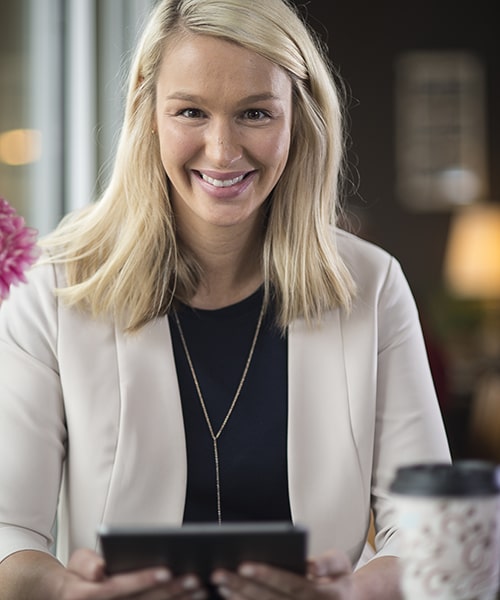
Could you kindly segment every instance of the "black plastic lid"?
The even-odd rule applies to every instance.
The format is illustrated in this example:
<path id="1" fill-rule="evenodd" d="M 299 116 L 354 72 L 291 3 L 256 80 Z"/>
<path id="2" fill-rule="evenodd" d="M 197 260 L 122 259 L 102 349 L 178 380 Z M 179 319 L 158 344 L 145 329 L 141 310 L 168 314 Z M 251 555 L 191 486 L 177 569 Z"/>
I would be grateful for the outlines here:
<path id="1" fill-rule="evenodd" d="M 404 466 L 397 469 L 395 477 L 390 487 L 390 491 L 396 494 L 419 496 L 475 496 L 494 495 L 500 493 L 500 467 L 491 462 L 476 460 L 461 460 L 452 464 L 436 463 L 427 463 Z"/>

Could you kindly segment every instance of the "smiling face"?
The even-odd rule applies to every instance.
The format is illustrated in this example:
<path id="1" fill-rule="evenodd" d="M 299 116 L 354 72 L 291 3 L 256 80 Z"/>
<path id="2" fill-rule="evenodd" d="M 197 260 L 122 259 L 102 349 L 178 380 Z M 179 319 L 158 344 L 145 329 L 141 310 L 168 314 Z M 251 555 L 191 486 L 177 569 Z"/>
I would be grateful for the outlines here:
<path id="1" fill-rule="evenodd" d="M 259 55 L 240 46 L 214 37 L 190 34 L 180 38 L 165 51 L 157 83 L 156 121 L 162 162 L 170 183 L 172 202 L 176 217 L 184 229 L 249 225 L 254 223 L 260 208 L 276 184 L 286 165 L 290 146 L 292 115 L 292 87 L 290 79 L 284 70 Z"/>

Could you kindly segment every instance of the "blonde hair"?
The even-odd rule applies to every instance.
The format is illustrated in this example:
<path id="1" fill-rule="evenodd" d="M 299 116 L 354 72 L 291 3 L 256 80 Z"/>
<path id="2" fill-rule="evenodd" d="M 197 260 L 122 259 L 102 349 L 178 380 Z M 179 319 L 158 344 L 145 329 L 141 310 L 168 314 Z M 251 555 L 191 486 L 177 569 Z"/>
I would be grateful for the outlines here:
<path id="1" fill-rule="evenodd" d="M 272 292 L 276 298 L 278 323 L 283 329 L 300 316 L 313 323 L 324 311 L 337 307 L 350 308 L 355 289 L 353 281 L 336 249 L 335 226 L 340 207 L 338 200 L 344 159 L 344 138 L 341 96 L 324 48 L 291 5 L 285 0 L 159 0 L 143 33 L 131 67 L 124 121 L 110 183 L 100 199 L 80 212 L 66 216 L 57 229 L 44 240 L 53 262 L 64 262 L 67 275 L 67 286 L 57 291 L 69 305 L 84 307 L 95 316 L 112 314 L 128 330 L 133 332 L 152 319 L 168 313 L 175 299 L 189 301 L 203 276 L 195 259 L 177 240 L 166 175 L 161 162 L 157 138 L 151 134 L 155 110 L 157 77 L 166 44 L 186 32 L 221 37 L 256 52 L 284 69 L 291 78 L 293 90 L 293 120 L 291 146 L 287 165 L 266 206 L 267 214 L 262 260 L 267 300 Z"/>

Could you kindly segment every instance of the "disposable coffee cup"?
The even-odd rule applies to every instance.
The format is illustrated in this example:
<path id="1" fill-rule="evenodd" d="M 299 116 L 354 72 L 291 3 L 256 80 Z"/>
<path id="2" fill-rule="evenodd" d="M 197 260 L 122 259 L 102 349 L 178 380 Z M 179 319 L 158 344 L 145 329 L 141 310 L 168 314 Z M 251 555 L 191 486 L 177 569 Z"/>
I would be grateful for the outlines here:
<path id="1" fill-rule="evenodd" d="M 500 467 L 489 462 L 464 460 L 449 464 L 419 464 L 400 467 L 395 474 L 390 490 L 396 509 L 401 538 L 401 590 L 406 600 L 495 600 L 499 588 L 500 554 Z"/>

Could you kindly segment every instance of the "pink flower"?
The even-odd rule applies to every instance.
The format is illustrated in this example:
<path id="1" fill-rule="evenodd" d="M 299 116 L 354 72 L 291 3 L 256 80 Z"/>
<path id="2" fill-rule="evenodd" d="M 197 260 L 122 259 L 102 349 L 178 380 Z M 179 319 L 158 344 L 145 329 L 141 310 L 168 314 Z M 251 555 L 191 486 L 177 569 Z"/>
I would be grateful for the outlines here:
<path id="1" fill-rule="evenodd" d="M 36 245 L 37 231 L 26 226 L 23 218 L 17 214 L 13 207 L 5 200 L 0 197 L 0 302 L 9 296 L 9 289 L 11 285 L 27 281 L 23 272 L 36 261 L 39 255 L 39 250 Z"/>

